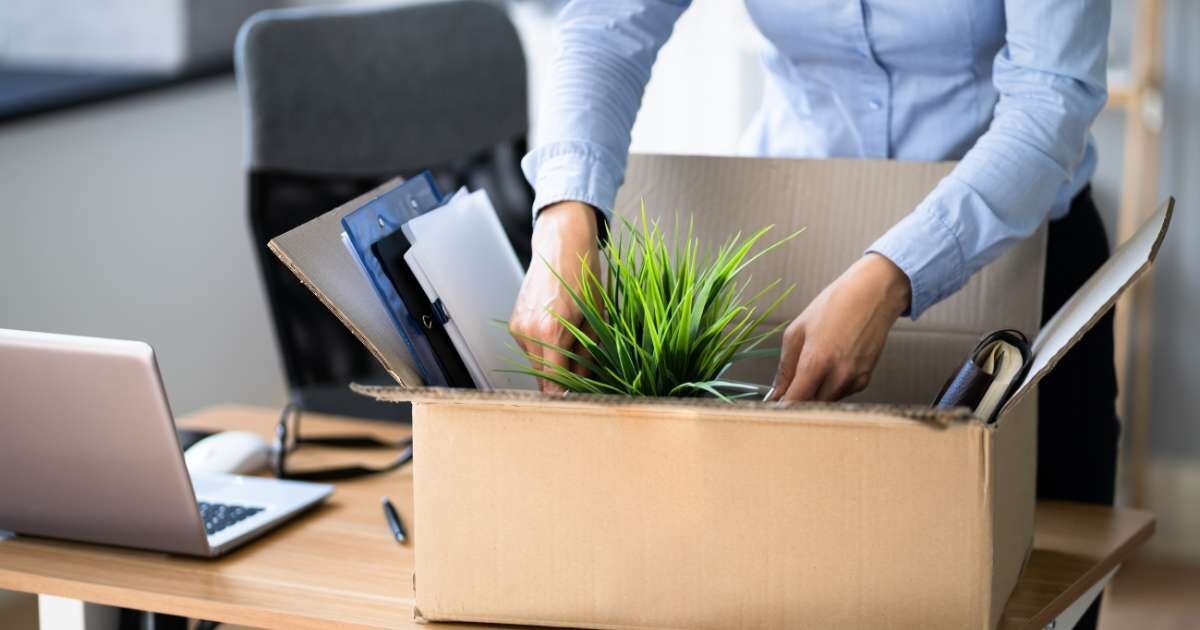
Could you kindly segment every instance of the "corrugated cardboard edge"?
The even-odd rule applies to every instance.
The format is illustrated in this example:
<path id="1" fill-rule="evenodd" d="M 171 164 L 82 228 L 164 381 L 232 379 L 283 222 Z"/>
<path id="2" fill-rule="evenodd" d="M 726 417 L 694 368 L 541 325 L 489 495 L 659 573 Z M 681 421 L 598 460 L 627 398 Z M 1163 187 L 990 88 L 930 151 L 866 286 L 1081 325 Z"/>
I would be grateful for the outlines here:
<path id="1" fill-rule="evenodd" d="M 857 421 L 874 424 L 897 421 L 916 422 L 937 428 L 963 423 L 984 424 L 966 408 L 938 409 L 923 406 L 856 403 L 822 403 L 818 402 L 782 403 L 742 400 L 729 402 L 708 398 L 635 397 L 628 396 L 580 394 L 550 395 L 524 390 L 497 390 L 491 392 L 467 389 L 432 387 L 408 388 L 401 386 L 364 385 L 353 382 L 349 387 L 357 393 L 385 402 L 507 405 L 537 404 L 543 406 L 596 409 L 618 408 L 646 413 L 676 413 L 682 410 L 691 410 L 707 416 L 734 421 L 770 422 L 835 418 L 838 422 Z"/>
<path id="2" fill-rule="evenodd" d="M 1168 197 L 1142 225 L 1137 232 L 1118 248 L 1109 259 L 1059 310 L 1045 326 L 1034 343 L 1036 362 L 1039 342 L 1044 336 L 1053 331 L 1061 316 L 1078 307 L 1090 289 L 1095 290 L 1091 285 L 1097 278 L 1121 272 L 1115 268 L 1120 252 L 1128 245 L 1136 243 L 1145 231 L 1154 229 L 1157 218 L 1158 229 L 1145 259 L 1140 262 L 1136 270 L 1110 294 L 1102 305 L 1090 315 L 1085 324 L 1074 330 L 1070 338 L 1052 351 L 1051 356 L 1041 368 L 1031 372 L 1017 392 L 1001 410 L 1001 416 L 1021 401 L 1040 381 L 1043 377 L 1054 369 L 1058 362 L 1113 306 L 1123 293 L 1139 279 L 1149 269 L 1155 258 L 1169 228 L 1175 203 L 1174 197 Z"/>
<path id="3" fill-rule="evenodd" d="M 419 623 L 426 623 L 427 621 L 419 607 L 414 605 L 413 612 L 413 619 Z M 415 570 L 412 576 L 412 587 L 414 594 L 414 600 L 415 602 L 416 584 L 417 580 Z"/>
<path id="4" fill-rule="evenodd" d="M 978 568 L 979 574 L 975 576 L 976 591 L 974 595 L 981 604 L 973 607 L 979 614 L 979 627 L 990 628 L 989 622 L 994 601 L 996 556 L 995 551 L 998 540 L 996 522 L 996 500 L 997 490 L 996 461 L 997 457 L 996 430 L 982 436 L 978 443 L 983 455 L 980 459 L 981 469 L 978 473 L 982 480 L 982 492 L 978 500 L 986 508 L 973 512 L 978 516 L 983 516 L 977 526 L 984 530 L 982 541 L 984 547 L 977 556 L 984 561 Z"/>
<path id="5" fill-rule="evenodd" d="M 1012 410 L 1000 430 L 988 435 L 989 457 L 987 484 L 989 513 L 990 564 L 987 583 L 991 589 L 983 593 L 989 604 L 980 623 L 982 627 L 993 628 L 997 626 L 1005 607 L 1028 560 L 1032 547 L 1033 522 L 1036 503 L 1036 448 L 1031 448 L 1037 442 L 1037 392 Z"/>
<path id="6" fill-rule="evenodd" d="M 982 533 L 970 555 L 962 558 L 960 562 L 972 568 L 971 584 L 963 590 L 972 600 L 970 608 L 977 615 L 969 627 L 990 628 L 988 621 L 994 601 L 994 585 L 995 552 L 997 537 L 995 499 L 999 479 L 996 473 L 996 460 L 997 436 L 1008 428 L 1001 429 L 1000 425 L 980 422 L 969 427 L 971 438 L 966 442 L 967 447 L 977 451 L 978 456 L 974 458 L 976 465 L 974 469 L 968 468 L 961 473 L 973 477 L 973 485 L 981 489 L 977 496 L 977 506 L 970 512 L 975 520 L 964 524 L 963 529 Z"/>
<path id="7" fill-rule="evenodd" d="M 406 383 L 405 379 L 391 369 L 380 350 L 376 346 L 353 322 L 350 318 L 321 291 L 314 285 L 302 269 L 296 265 L 286 253 L 273 240 L 268 242 L 267 246 L 280 260 L 300 281 L 305 287 L 309 289 L 326 308 L 335 315 L 340 322 L 370 351 L 373 356 L 391 377 L 399 383 Z"/>
<path id="8" fill-rule="evenodd" d="M 267 247 L 300 281 L 368 350 L 384 369 L 397 383 L 404 384 L 421 382 L 415 371 L 401 375 L 390 365 L 382 351 L 362 330 L 308 275 L 300 265 L 296 263 L 278 242 L 281 235 L 268 241 Z M 398 177 L 393 178 L 373 189 L 366 192 L 322 215 L 324 217 L 331 213 L 336 213 L 348 207 L 359 207 L 401 184 L 404 180 Z M 303 225 L 287 233 L 302 229 Z"/>

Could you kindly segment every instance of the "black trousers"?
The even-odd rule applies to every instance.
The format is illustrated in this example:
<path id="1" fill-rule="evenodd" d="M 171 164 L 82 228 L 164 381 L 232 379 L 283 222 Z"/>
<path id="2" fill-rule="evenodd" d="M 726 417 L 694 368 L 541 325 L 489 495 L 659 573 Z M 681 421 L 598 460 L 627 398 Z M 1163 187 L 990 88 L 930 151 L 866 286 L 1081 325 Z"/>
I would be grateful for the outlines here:
<path id="1" fill-rule="evenodd" d="M 1039 385 L 1039 412 L 1037 470 L 1037 494 L 1039 498 L 1111 505 L 1114 501 L 1118 445 L 1120 426 L 1116 411 L 1117 385 L 1113 355 L 1114 347 L 1113 315 L 1111 310 L 1067 353 L 1056 367 Z M 1065 217 L 1049 224 L 1042 320 L 1043 325 L 1109 256 L 1108 240 L 1088 186 L 1072 200 L 1070 211 Z M 1095 628 L 1099 610 L 1098 600 L 1082 618 L 1077 629 Z"/>

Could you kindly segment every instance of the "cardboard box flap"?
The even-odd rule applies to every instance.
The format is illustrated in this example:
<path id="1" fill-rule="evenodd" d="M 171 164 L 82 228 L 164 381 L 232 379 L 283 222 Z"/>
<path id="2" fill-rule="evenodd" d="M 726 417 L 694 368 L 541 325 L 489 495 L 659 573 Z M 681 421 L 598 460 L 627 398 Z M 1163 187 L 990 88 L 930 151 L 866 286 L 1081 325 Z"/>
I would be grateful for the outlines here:
<path id="1" fill-rule="evenodd" d="M 764 243 L 770 242 L 803 227 L 805 232 L 750 267 L 748 296 L 777 278 L 796 289 L 766 323 L 789 321 L 801 312 L 827 285 L 849 268 L 875 240 L 912 212 L 953 169 L 956 163 L 861 159 L 810 159 L 631 154 L 624 182 L 616 197 L 615 212 L 627 218 L 639 217 L 643 204 L 650 218 L 658 220 L 668 235 L 677 222 L 685 230 L 690 224 L 700 242 L 715 246 L 738 232 L 747 233 L 774 224 Z M 1044 253 L 1043 228 L 1036 236 L 1016 242 L 1007 252 L 980 270 L 962 289 L 925 312 L 917 321 L 902 317 L 895 325 L 897 330 L 922 334 L 967 333 L 973 337 L 1002 328 L 1016 328 L 1033 334 L 1040 323 L 1042 289 L 1040 271 Z M 947 373 L 937 373 L 939 388 Z M 1002 303 L 992 297 L 1001 294 L 1006 296 Z"/>
<path id="2" fill-rule="evenodd" d="M 678 224 L 684 231 L 690 226 L 702 243 L 719 244 L 735 233 L 776 226 L 763 242 L 769 242 L 802 227 L 807 231 L 756 262 L 748 272 L 746 296 L 755 294 L 777 278 L 796 289 L 765 322 L 768 326 L 787 322 L 802 312 L 815 296 L 859 258 L 872 242 L 909 214 L 956 165 L 951 162 L 932 162 L 854 159 L 802 159 L 632 154 L 614 207 L 618 216 L 638 218 L 644 206 L 650 218 L 658 220 L 667 235 Z M 894 326 L 869 386 L 854 399 L 869 402 L 928 404 L 982 336 L 997 329 L 1016 328 L 1033 336 L 1040 323 L 1046 228 L 1042 227 L 1031 237 L 1018 242 L 974 276 L 957 293 L 929 309 L 917 321 L 902 317 Z M 766 358 L 738 362 L 730 373 L 733 379 L 770 384 L 778 359 Z M 764 343 L 763 347 L 780 347 L 777 336 Z"/>
<path id="3" fill-rule="evenodd" d="M 404 340 L 396 330 L 390 316 L 357 262 L 343 244 L 341 219 L 347 214 L 401 184 L 403 180 L 396 178 L 328 212 L 269 241 L 267 246 L 368 349 L 396 381 L 404 385 L 419 386 L 422 382 Z"/>
<path id="4" fill-rule="evenodd" d="M 1052 370 L 1061 358 L 1112 306 L 1123 292 L 1148 269 L 1154 259 L 1169 226 L 1175 199 L 1170 196 L 1159 208 L 1088 280 L 1059 310 L 1045 325 L 1033 342 L 1033 362 L 1022 385 L 1001 411 L 1002 415 L 1016 405 L 1044 376 Z"/>

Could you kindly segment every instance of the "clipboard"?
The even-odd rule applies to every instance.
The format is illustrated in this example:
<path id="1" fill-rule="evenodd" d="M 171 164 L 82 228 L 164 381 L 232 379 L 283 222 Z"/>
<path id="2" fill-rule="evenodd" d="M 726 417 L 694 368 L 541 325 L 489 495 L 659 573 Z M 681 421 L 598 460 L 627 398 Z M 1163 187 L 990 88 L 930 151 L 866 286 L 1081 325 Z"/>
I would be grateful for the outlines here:
<path id="1" fill-rule="evenodd" d="M 479 390 L 488 391 L 496 389 L 537 389 L 536 380 L 530 376 L 502 371 L 513 368 L 513 361 L 524 361 L 504 323 L 510 317 L 523 277 L 523 270 L 486 193 L 482 190 L 456 196 L 450 202 L 405 223 L 401 229 L 412 246 L 403 257 L 442 320 L 445 330 Z"/>
<path id="2" fill-rule="evenodd" d="M 404 257 L 412 246 L 400 229 L 376 242 L 371 248 L 396 292 L 407 307 L 409 317 L 422 328 L 425 337 L 430 345 L 449 386 L 453 387 L 474 388 L 475 383 L 445 328 L 445 323 L 439 311 L 429 301 L 425 292 L 413 274 Z"/>
<path id="3" fill-rule="evenodd" d="M 430 386 L 451 386 L 450 382 L 422 325 L 411 315 L 409 307 L 398 293 L 372 248 L 380 240 L 399 231 L 402 224 L 440 205 L 444 199 L 427 171 L 344 215 L 341 220 L 346 241 L 405 344 L 423 383 Z"/>

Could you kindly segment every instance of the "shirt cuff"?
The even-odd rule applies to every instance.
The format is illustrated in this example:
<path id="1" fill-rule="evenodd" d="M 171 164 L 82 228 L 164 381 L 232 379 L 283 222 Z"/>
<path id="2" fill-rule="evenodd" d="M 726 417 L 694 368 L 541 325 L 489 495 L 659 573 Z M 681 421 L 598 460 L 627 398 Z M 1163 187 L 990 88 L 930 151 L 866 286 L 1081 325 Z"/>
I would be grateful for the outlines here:
<path id="1" fill-rule="evenodd" d="M 593 206 L 602 212 L 607 219 L 611 217 L 617 191 L 620 185 L 623 165 L 601 146 L 584 142 L 560 142 L 541 147 L 525 156 L 522 161 L 522 167 L 527 179 L 534 189 L 533 215 L 535 219 L 540 210 L 550 204 L 567 200 L 584 202 Z"/>
<path id="2" fill-rule="evenodd" d="M 911 286 L 911 304 L 907 315 L 915 320 L 928 308 L 953 293 L 965 280 L 965 260 L 960 243 L 939 212 L 937 204 L 926 201 L 895 225 L 869 247 L 867 253 L 879 253 L 898 266 L 908 276 Z"/>

